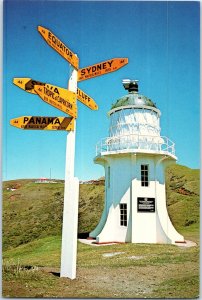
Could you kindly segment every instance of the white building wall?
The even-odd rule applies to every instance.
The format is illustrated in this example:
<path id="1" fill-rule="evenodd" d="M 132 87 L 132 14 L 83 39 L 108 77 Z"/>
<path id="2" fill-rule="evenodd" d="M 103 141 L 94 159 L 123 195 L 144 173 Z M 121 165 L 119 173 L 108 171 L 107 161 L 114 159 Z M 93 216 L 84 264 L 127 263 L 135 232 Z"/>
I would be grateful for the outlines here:
<path id="1" fill-rule="evenodd" d="M 154 161 L 153 156 L 137 156 L 136 163 L 137 172 L 136 178 L 133 179 L 132 184 L 132 234 L 131 241 L 134 243 L 154 243 L 156 239 L 156 216 L 155 212 L 138 212 L 137 208 L 138 204 L 138 197 L 155 198 L 155 165 Z M 149 168 L 149 187 L 141 186 L 141 164 L 148 164 Z"/>
<path id="2" fill-rule="evenodd" d="M 129 232 L 131 222 L 129 222 L 129 218 L 130 214 L 127 214 L 128 219 L 127 222 L 130 225 L 126 227 L 120 225 L 120 203 L 127 203 L 127 211 L 130 212 L 131 188 L 131 160 L 129 155 L 108 159 L 108 163 L 105 165 L 106 187 L 106 209 L 108 212 L 108 216 L 105 225 L 103 229 L 97 237 L 97 241 L 101 243 L 101 242 L 112 241 L 123 241 L 121 242 L 129 241 L 127 237 L 131 235 Z M 110 166 L 110 186 L 108 186 L 108 170 L 108 166 Z"/>
<path id="3" fill-rule="evenodd" d="M 116 155 L 106 158 L 107 162 L 105 163 L 106 187 L 106 195 L 104 212 L 99 224 L 90 236 L 96 237 L 97 242 L 101 243 L 108 242 L 121 242 L 144 243 L 174 243 L 177 241 L 184 241 L 184 238 L 176 231 L 171 222 L 167 211 L 164 174 L 166 165 L 172 161 L 168 158 L 170 157 L 141 154 L 127 154 L 123 155 Z M 155 212 L 138 212 L 138 197 L 155 198 Z M 149 164 L 149 186 L 147 187 L 141 185 L 141 164 Z M 127 203 L 127 227 L 120 225 L 120 203 Z M 110 186 L 108 186 L 108 168 L 110 165 Z"/>

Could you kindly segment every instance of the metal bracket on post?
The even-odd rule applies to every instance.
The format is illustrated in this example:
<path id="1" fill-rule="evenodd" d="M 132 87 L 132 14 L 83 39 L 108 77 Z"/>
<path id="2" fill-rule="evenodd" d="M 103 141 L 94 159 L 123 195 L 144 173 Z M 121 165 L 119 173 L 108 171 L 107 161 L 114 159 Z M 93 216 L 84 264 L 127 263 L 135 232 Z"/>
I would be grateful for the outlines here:
<path id="1" fill-rule="evenodd" d="M 74 177 L 74 170 L 75 148 L 76 126 L 76 119 L 75 122 L 75 127 L 74 131 L 70 131 L 67 135 L 66 152 L 66 159 L 65 178 L 64 201 L 63 217 L 62 236 L 61 259 L 61 264 L 60 277 L 67 277 L 71 279 L 75 279 L 76 277 L 77 244 L 78 220 L 78 213 L 79 191 L 79 182 L 78 178 Z M 73 92 L 77 94 L 77 70 L 73 68 L 71 76 L 68 83 L 68 89 Z"/>

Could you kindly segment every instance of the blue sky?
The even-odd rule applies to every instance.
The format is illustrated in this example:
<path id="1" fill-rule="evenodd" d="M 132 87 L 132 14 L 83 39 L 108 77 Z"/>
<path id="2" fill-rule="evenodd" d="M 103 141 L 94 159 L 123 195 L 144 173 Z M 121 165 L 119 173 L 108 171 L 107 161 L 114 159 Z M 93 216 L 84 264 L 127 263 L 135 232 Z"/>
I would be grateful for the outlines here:
<path id="1" fill-rule="evenodd" d="M 4 27 L 3 32 L 4 42 L 3 121 L 3 180 L 22 178 L 30 178 L 49 177 L 50 169 L 53 178 L 64 178 L 65 162 L 66 132 L 44 131 L 25 131 L 9 126 L 9 119 L 24 115 L 59 116 L 65 116 L 65 114 L 45 103 L 38 96 L 27 93 L 12 84 L 13 77 L 28 77 L 66 88 L 70 72 L 68 62 L 63 58 L 46 43 L 37 30 L 38 25 L 48 28 L 70 48 L 80 58 L 80 68 L 116 57 L 128 57 L 129 61 L 128 65 L 112 73 L 78 83 L 79 88 L 91 96 L 99 106 L 99 111 L 93 111 L 78 102 L 78 113 L 76 139 L 75 174 L 81 181 L 104 176 L 104 171 L 102 167 L 93 163 L 96 143 L 101 139 L 108 136 L 109 119 L 106 114 L 117 99 L 126 94 L 121 82 L 123 78 L 139 79 L 139 91 L 153 100 L 161 111 L 161 135 L 167 136 L 176 143 L 176 154 L 178 158 L 178 163 L 194 168 L 199 168 L 199 25 L 199 2 L 180 2 L 108 1 L 27 1 L 9 0 L 4 2 Z"/>

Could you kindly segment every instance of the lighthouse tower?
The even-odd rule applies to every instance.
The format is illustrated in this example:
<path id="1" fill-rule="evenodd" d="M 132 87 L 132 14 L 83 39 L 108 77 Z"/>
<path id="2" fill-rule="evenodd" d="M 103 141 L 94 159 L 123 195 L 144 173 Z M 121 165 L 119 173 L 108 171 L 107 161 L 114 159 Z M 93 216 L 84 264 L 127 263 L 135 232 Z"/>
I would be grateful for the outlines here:
<path id="1" fill-rule="evenodd" d="M 119 99 L 112 107 L 108 114 L 110 118 L 109 136 L 101 140 L 96 146 L 96 153 L 95 162 L 103 166 L 105 170 L 105 204 L 103 213 L 99 223 L 95 229 L 90 233 L 90 237 L 96 238 L 97 243 L 118 242 L 147 243 L 165 243 L 174 244 L 177 242 L 184 242 L 184 237 L 176 231 L 171 222 L 167 211 L 166 202 L 165 179 L 165 168 L 169 165 L 175 163 L 176 159 L 174 143 L 164 136 L 160 136 L 160 111 L 152 101 L 138 92 L 138 80 L 123 80 L 124 89 L 128 90 L 128 94 Z"/>

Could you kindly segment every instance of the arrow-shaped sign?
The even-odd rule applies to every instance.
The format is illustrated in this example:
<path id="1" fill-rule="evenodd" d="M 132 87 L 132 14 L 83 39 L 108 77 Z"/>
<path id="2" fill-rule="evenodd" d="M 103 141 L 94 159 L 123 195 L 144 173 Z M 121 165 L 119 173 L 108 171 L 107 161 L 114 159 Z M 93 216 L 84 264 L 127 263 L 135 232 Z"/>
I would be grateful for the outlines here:
<path id="1" fill-rule="evenodd" d="M 76 94 L 68 90 L 54 86 L 53 85 L 45 84 L 44 86 L 40 85 L 35 85 L 34 88 L 35 92 L 39 95 L 42 100 L 60 110 L 66 113 L 75 118 L 77 118 L 77 117 Z"/>
<path id="2" fill-rule="evenodd" d="M 68 90 L 55 86 L 48 84 L 43 83 L 30 78 L 14 78 L 13 81 L 13 83 L 22 89 L 28 92 L 35 94 L 37 94 L 38 93 L 34 90 L 34 86 L 37 85 L 46 86 L 50 86 L 54 87 L 54 90 L 57 89 L 63 94 L 64 99 L 68 98 L 68 96 L 66 92 L 68 92 Z M 88 107 L 93 110 L 97 110 L 98 109 L 98 105 L 96 103 L 93 98 L 92 98 L 81 90 L 82 89 L 77 89 L 77 99 Z"/>
<path id="3" fill-rule="evenodd" d="M 50 31 L 47 29 L 41 26 L 38 26 L 38 30 L 39 32 L 48 44 L 55 50 L 64 58 L 73 66 L 77 69 L 78 69 L 79 61 L 78 57 L 57 37 Z"/>
<path id="4" fill-rule="evenodd" d="M 128 58 L 113 58 L 113 59 L 98 63 L 94 65 L 83 68 L 78 70 L 78 81 L 82 81 L 88 79 L 106 74 L 112 72 L 113 72 L 119 69 L 128 63 Z"/>
<path id="5" fill-rule="evenodd" d="M 44 86 L 46 84 L 39 81 L 34 80 L 30 78 L 14 78 L 12 82 L 20 88 L 26 91 L 27 92 L 34 94 L 37 94 L 34 89 L 35 84 L 36 85 L 40 85 Z"/>
<path id="6" fill-rule="evenodd" d="M 98 106 L 94 100 L 88 95 L 81 90 L 82 89 L 77 88 L 77 99 L 85 105 L 93 110 L 98 110 Z"/>
<path id="7" fill-rule="evenodd" d="M 74 130 L 74 119 L 69 117 L 52 117 L 32 116 L 23 116 L 13 119 L 11 119 L 10 122 L 11 125 L 21 129 L 30 130 L 62 130 L 69 131 Z"/>

